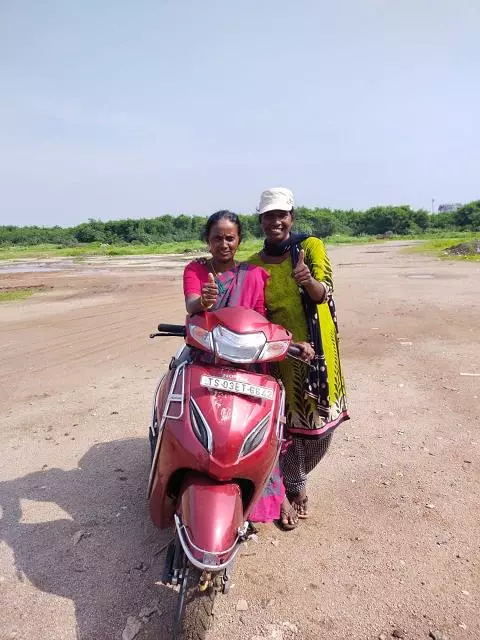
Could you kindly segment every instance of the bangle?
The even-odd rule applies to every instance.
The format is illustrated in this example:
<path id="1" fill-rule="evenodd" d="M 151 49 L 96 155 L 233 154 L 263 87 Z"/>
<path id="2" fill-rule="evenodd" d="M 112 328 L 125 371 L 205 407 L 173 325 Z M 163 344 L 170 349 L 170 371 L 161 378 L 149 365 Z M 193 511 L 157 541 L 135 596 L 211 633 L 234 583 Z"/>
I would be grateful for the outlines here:
<path id="1" fill-rule="evenodd" d="M 214 303 L 212 303 L 208 306 L 207 306 L 204 304 L 202 296 L 200 298 L 200 305 L 203 310 L 206 311 L 211 310 L 214 305 Z"/>

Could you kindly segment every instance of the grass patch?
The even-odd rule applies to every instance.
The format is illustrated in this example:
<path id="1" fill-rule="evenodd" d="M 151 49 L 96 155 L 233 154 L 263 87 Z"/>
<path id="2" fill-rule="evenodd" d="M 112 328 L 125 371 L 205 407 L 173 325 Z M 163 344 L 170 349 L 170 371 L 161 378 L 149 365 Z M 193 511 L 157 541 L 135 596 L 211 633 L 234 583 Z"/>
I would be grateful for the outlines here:
<path id="1" fill-rule="evenodd" d="M 31 288 L 25 288 L 23 289 L 17 289 L 0 291 L 0 302 L 7 302 L 17 300 L 23 300 L 29 297 L 35 293 L 35 290 Z"/>
<path id="2" fill-rule="evenodd" d="M 73 258 L 76 262 L 80 262 L 91 256 L 100 256 L 157 255 L 173 254 L 184 255 L 199 253 L 205 251 L 205 244 L 199 240 L 143 245 L 132 244 L 120 245 L 108 245 L 97 243 L 91 243 L 69 247 L 51 244 L 47 244 L 32 246 L 20 246 L 0 247 L 0 260 L 44 259 L 53 258 Z M 346 244 L 356 244 L 382 241 L 370 236 L 353 237 L 339 234 L 330 237 L 325 240 L 327 245 Z M 263 241 L 259 239 L 246 239 L 241 244 L 237 255 L 239 259 L 244 259 L 261 248 Z"/>
<path id="3" fill-rule="evenodd" d="M 97 243 L 89 243 L 68 247 L 52 244 L 46 244 L 31 246 L 18 246 L 0 247 L 0 260 L 9 260 L 63 258 L 71 258 L 76 262 L 81 262 L 91 256 L 102 256 L 109 257 L 135 255 L 161 255 L 170 254 L 185 255 L 205 252 L 205 244 L 199 240 L 191 240 L 189 241 L 142 245 L 138 244 L 109 245 Z M 460 242 L 465 239 L 471 239 L 474 234 L 449 232 L 448 236 L 434 234 L 399 236 L 393 236 L 389 239 L 373 236 L 352 236 L 341 234 L 336 234 L 325 239 L 326 246 L 356 244 L 379 243 L 391 240 L 431 240 L 442 248 L 449 246 L 450 241 L 454 244 L 456 239 Z M 243 260 L 249 257 L 253 253 L 259 251 L 263 243 L 262 239 L 250 238 L 243 241 L 237 253 L 238 259 Z"/>
<path id="4" fill-rule="evenodd" d="M 189 241 L 187 242 L 174 242 L 158 244 L 142 245 L 129 244 L 123 245 L 107 245 L 96 243 L 91 243 L 70 247 L 48 244 L 32 246 L 20 246 L 0 247 L 0 260 L 9 260 L 61 258 L 72 258 L 79 262 L 91 256 L 111 256 L 163 254 L 181 254 L 200 251 L 206 246 L 200 241 Z"/>
<path id="5" fill-rule="evenodd" d="M 415 253 L 434 254 L 443 259 L 474 261 L 480 261 L 480 254 L 474 255 L 457 255 L 445 253 L 445 250 L 455 246 L 463 242 L 467 242 L 479 238 L 479 234 L 471 233 L 465 233 L 443 238 L 430 239 L 415 246 L 406 248 L 407 253 Z"/>

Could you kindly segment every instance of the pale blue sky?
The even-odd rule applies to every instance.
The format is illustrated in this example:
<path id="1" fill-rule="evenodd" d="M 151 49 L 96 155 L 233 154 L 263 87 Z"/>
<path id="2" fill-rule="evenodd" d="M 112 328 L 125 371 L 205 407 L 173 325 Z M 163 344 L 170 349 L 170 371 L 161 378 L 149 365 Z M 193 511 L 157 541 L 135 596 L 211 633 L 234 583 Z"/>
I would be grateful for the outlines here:
<path id="1" fill-rule="evenodd" d="M 261 190 L 272 185 L 292 187 L 299 205 L 362 208 L 382 203 L 405 203 L 430 208 L 433 196 L 437 203 L 480 199 L 480 2 L 473 0 L 197 0 L 0 0 L 0 223 L 70 225 L 94 218 L 149 217 L 167 213 L 209 213 L 222 207 L 245 213 L 254 211 Z"/>

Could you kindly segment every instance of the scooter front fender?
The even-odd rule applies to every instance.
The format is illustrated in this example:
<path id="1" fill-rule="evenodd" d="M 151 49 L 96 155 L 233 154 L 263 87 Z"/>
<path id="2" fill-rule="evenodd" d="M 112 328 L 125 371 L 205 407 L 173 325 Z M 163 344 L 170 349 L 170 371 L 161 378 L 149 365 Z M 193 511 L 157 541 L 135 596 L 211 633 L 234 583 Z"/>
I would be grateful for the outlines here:
<path id="1" fill-rule="evenodd" d="M 219 483 L 198 474 L 189 474 L 185 479 L 182 487 L 178 514 L 175 520 L 182 545 L 188 557 L 197 567 L 212 570 L 219 570 L 231 561 L 239 547 L 239 531 L 244 523 L 243 505 L 240 487 L 234 483 Z"/>

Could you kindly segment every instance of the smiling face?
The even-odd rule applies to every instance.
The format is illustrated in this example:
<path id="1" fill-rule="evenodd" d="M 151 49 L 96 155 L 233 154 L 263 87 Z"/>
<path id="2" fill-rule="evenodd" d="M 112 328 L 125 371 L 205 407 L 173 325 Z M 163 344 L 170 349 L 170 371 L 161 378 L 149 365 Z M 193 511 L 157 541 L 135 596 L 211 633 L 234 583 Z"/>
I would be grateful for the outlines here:
<path id="1" fill-rule="evenodd" d="M 291 211 L 274 210 L 266 212 L 261 215 L 261 225 L 268 242 L 276 244 L 280 243 L 289 237 L 294 221 Z"/>
<path id="2" fill-rule="evenodd" d="M 212 225 L 208 238 L 208 246 L 214 260 L 218 263 L 228 263 L 234 260 L 235 254 L 240 243 L 240 239 L 238 227 L 236 223 L 223 217 Z"/>

